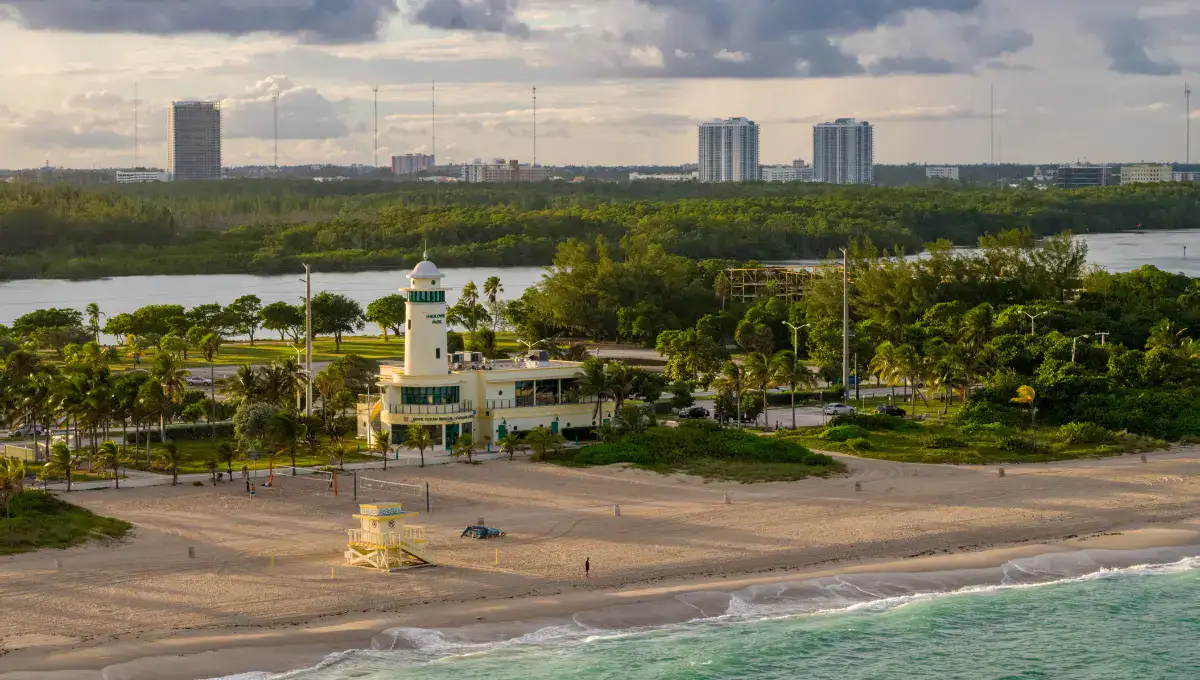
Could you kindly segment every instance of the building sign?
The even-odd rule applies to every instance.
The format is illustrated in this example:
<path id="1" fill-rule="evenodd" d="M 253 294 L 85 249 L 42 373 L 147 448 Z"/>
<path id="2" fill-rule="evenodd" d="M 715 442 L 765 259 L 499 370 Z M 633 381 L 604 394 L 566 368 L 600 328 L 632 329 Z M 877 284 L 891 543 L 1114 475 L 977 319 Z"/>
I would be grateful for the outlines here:
<path id="1" fill-rule="evenodd" d="M 427 319 L 431 320 L 434 325 L 442 325 L 444 322 L 445 314 L 427 314 L 426 317 Z"/>
<path id="2" fill-rule="evenodd" d="M 471 422 L 475 418 L 476 412 L 464 412 L 466 413 L 433 415 L 407 415 L 402 418 L 403 424 L 427 424 L 458 423 Z"/>

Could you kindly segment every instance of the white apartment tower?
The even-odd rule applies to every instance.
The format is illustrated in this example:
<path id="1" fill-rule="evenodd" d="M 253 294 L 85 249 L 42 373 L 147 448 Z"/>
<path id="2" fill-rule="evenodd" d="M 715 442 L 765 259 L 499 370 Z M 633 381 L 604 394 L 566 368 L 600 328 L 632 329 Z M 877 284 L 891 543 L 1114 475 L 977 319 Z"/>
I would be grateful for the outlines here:
<path id="1" fill-rule="evenodd" d="M 872 184 L 874 159 L 873 127 L 869 122 L 844 117 L 831 123 L 822 123 L 814 126 L 813 135 L 815 177 L 817 182 L 837 184 Z"/>
<path id="2" fill-rule="evenodd" d="M 699 181 L 704 182 L 740 182 L 759 181 L 759 126 L 745 117 L 702 123 L 699 129 Z"/>

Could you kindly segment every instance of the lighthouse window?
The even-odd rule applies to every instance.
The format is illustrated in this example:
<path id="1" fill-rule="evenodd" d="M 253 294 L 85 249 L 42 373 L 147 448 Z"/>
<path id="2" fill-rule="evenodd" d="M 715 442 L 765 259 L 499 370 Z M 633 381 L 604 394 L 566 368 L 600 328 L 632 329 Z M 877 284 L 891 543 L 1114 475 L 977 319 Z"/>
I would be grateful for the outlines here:
<path id="1" fill-rule="evenodd" d="M 409 294 L 409 301 L 415 303 L 445 303 L 445 292 L 441 290 L 432 291 L 428 290 L 412 290 Z"/>

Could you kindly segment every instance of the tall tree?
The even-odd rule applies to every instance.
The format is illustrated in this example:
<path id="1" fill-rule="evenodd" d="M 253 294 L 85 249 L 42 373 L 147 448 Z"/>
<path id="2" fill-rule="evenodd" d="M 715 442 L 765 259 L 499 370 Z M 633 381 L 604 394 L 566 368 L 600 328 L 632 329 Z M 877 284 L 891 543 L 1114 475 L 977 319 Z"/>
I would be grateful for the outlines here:
<path id="1" fill-rule="evenodd" d="M 406 319 L 407 301 L 403 295 L 393 294 L 378 299 L 368 304 L 365 317 L 367 321 L 378 325 L 381 329 L 386 342 L 390 329 L 398 338 L 403 331 Z"/>
<path id="2" fill-rule="evenodd" d="M 404 446 L 417 449 L 420 455 L 420 467 L 425 467 L 424 450 L 433 448 L 433 441 L 429 430 L 420 425 L 412 424 L 406 430 L 406 437 L 403 443 Z"/>
<path id="3" fill-rule="evenodd" d="M 335 351 L 339 352 L 344 333 L 350 333 L 364 328 L 365 322 L 362 309 L 359 303 L 342 294 L 323 291 L 312 297 L 311 302 L 314 334 L 332 334 L 335 340 Z"/>
<path id="4" fill-rule="evenodd" d="M 161 353 L 156 355 L 150 371 L 151 376 L 161 387 L 165 401 L 160 412 L 160 436 L 162 441 L 167 441 L 165 425 L 167 413 L 185 388 L 185 379 L 190 375 L 190 371 L 184 369 L 175 357 L 166 353 Z"/>
<path id="5" fill-rule="evenodd" d="M 295 344 L 305 329 L 305 311 L 303 307 L 279 301 L 267 305 L 260 310 L 261 327 L 279 333 L 281 341 L 285 341 L 289 336 Z"/>
<path id="6" fill-rule="evenodd" d="M 224 310 L 224 315 L 234 330 L 249 337 L 250 345 L 253 346 L 255 341 L 255 335 L 262 323 L 260 314 L 263 308 L 261 300 L 258 296 L 250 294 L 241 296 L 228 305 Z"/>
<path id="7" fill-rule="evenodd" d="M 500 279 L 498 276 L 491 276 L 485 282 L 483 288 L 483 293 L 487 301 L 487 309 L 491 317 L 492 323 L 491 329 L 494 333 L 497 331 L 503 310 L 499 298 L 500 293 L 505 292 Z"/>
<path id="8" fill-rule="evenodd" d="M 91 302 L 86 307 L 85 312 L 88 319 L 87 330 L 91 333 L 94 342 L 99 343 L 99 336 L 101 331 L 100 320 L 101 316 L 106 316 L 100 309 L 97 303 Z"/>
<path id="9" fill-rule="evenodd" d="M 817 379 L 804 362 L 800 360 L 789 350 L 783 350 L 775 355 L 771 362 L 772 379 L 775 384 L 787 386 L 791 394 L 792 429 L 797 428 L 796 413 L 796 402 L 795 398 L 797 389 L 803 387 L 811 389 L 816 387 Z"/>

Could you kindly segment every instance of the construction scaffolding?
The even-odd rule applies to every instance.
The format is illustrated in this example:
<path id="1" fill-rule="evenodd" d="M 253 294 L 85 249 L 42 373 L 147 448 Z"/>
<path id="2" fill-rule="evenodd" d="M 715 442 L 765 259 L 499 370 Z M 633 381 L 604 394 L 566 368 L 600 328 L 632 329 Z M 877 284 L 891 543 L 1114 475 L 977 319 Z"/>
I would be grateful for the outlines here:
<path id="1" fill-rule="evenodd" d="M 815 278 L 827 271 L 841 271 L 839 266 L 792 267 L 780 266 L 765 266 L 753 268 L 730 268 L 724 272 L 728 285 L 730 297 L 741 301 L 747 301 L 765 298 L 778 298 L 788 301 L 798 301 Z"/>

